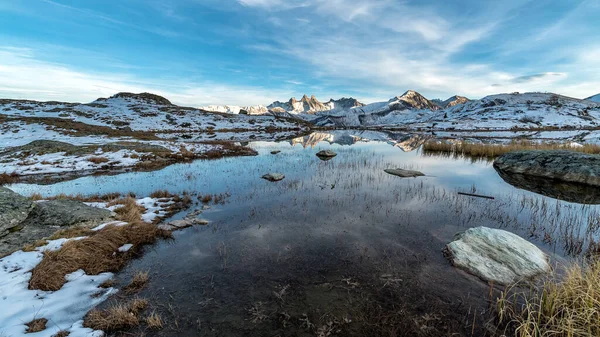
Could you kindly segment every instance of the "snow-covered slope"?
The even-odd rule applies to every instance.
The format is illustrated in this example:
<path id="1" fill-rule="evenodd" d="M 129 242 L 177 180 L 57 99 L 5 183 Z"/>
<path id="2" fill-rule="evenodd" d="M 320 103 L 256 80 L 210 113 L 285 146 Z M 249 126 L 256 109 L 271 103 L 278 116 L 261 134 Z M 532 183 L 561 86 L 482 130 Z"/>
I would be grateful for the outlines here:
<path id="1" fill-rule="evenodd" d="M 85 104 L 53 102 L 20 101 L 16 100 L 0 100 L 0 115 L 27 117 L 46 117 L 66 119 L 91 125 L 107 126 L 113 128 L 128 128 L 135 131 L 150 131 L 215 130 L 243 129 L 260 131 L 266 129 L 291 129 L 301 127 L 296 121 L 278 118 L 271 116 L 249 116 L 241 114 L 237 115 L 213 112 L 192 108 L 174 105 L 163 97 L 146 93 L 142 94 L 120 93 L 108 98 L 101 98 L 91 103 Z"/>
<path id="2" fill-rule="evenodd" d="M 595 95 L 587 98 L 585 99 L 588 100 L 595 102 L 600 102 L 600 94 Z"/>
<path id="3" fill-rule="evenodd" d="M 493 129 L 530 128 L 555 127 L 595 127 L 600 126 L 600 104 L 592 102 L 549 93 L 527 93 L 521 94 L 515 93 L 488 96 L 480 100 L 476 100 L 438 111 L 416 123 L 411 123 L 410 127 L 430 127 L 435 123 L 435 129 L 455 129 L 460 130 Z"/>

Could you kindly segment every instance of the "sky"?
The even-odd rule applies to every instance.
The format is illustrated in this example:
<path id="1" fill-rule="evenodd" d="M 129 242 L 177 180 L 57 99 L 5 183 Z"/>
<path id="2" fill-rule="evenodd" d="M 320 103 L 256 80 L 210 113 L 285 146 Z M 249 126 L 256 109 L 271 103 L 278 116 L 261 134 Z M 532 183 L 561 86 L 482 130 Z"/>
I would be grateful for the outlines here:
<path id="1" fill-rule="evenodd" d="M 150 92 L 163 95 L 175 103 L 189 106 L 220 105 L 266 105 L 276 100 L 286 101 L 292 96 L 315 95 L 322 101 L 352 96 L 366 103 L 385 100 L 413 89 L 430 98 L 446 98 L 458 94 L 474 99 L 497 93 L 539 91 L 584 98 L 600 92 L 600 0 L 504 0 L 500 1 L 458 0 L 164 0 L 0 0 L 0 98 L 88 102 L 120 92 Z"/>

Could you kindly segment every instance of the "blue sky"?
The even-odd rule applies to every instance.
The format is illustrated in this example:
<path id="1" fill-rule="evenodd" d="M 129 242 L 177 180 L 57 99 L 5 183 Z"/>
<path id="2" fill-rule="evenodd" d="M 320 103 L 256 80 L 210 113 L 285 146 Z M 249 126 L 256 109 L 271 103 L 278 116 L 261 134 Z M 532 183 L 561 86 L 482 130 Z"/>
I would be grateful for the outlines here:
<path id="1" fill-rule="evenodd" d="M 416 1 L 366 0 L 0 0 L 0 97 L 45 100 L 89 101 L 123 91 L 160 93 L 176 103 L 196 106 L 212 104 L 253 105 L 313 94 L 322 100 L 350 95 L 368 103 L 388 99 L 409 89 L 417 90 L 429 98 L 446 98 L 455 94 L 476 98 L 495 93 L 519 91 L 549 91 L 581 98 L 600 93 L 600 0 L 538 0 L 534 1 L 426 0 Z"/>

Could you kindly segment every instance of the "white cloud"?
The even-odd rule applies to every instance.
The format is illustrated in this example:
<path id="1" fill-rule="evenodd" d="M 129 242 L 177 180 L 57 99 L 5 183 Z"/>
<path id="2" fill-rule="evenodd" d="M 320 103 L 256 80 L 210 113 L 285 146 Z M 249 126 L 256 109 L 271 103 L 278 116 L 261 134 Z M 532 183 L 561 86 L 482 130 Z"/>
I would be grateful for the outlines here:
<path id="1" fill-rule="evenodd" d="M 139 78 L 133 75 L 108 73 L 95 73 L 76 70 L 64 65 L 50 62 L 38 58 L 35 50 L 24 48 L 0 47 L 0 97 L 22 99 L 88 102 L 92 101 L 99 97 L 106 97 L 122 91 L 131 92 L 150 92 L 162 95 L 177 104 L 193 106 L 199 106 L 215 104 L 250 105 L 267 104 L 282 97 L 288 97 L 292 95 L 292 91 L 280 90 L 274 90 L 258 87 L 233 86 L 218 83 L 206 82 L 198 83 L 180 79 L 168 80 Z"/>

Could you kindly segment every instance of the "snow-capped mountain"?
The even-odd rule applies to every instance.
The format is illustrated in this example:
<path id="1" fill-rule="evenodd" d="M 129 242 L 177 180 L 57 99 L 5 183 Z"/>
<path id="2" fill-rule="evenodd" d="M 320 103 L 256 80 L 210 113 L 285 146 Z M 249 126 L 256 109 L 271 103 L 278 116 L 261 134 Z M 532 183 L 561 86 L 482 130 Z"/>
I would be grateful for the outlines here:
<path id="1" fill-rule="evenodd" d="M 232 106 L 224 105 L 226 106 L 212 105 L 200 107 L 198 108 L 205 111 L 232 114 L 260 115 L 268 114 L 268 109 L 264 106 L 260 105 L 256 106 Z"/>
<path id="2" fill-rule="evenodd" d="M 310 98 L 306 95 L 304 95 L 299 102 L 294 96 L 287 102 L 282 102 L 278 101 L 274 102 L 267 107 L 271 112 L 278 113 L 305 114 L 315 114 L 323 111 L 344 110 L 363 106 L 365 105 L 353 98 L 342 98 L 338 100 L 331 99 L 325 103 L 320 102 L 313 94 Z"/>
<path id="3" fill-rule="evenodd" d="M 365 130 L 336 130 L 328 132 L 315 132 L 309 135 L 292 139 L 290 142 L 291 145 L 299 145 L 305 148 L 317 146 L 320 142 L 326 142 L 331 144 L 350 145 L 362 142 L 369 142 L 374 141 L 381 142 L 385 142 L 400 149 L 405 152 L 410 152 L 415 150 L 421 146 L 424 142 L 432 138 L 432 135 L 399 133 L 395 132 L 384 132 Z"/>
<path id="4" fill-rule="evenodd" d="M 600 94 L 595 95 L 587 98 L 585 99 L 588 100 L 595 102 L 600 102 Z"/>
<path id="5" fill-rule="evenodd" d="M 317 125 L 324 126 L 366 126 L 390 124 L 396 124 L 400 121 L 407 123 L 416 122 L 435 111 L 440 110 L 440 107 L 417 92 L 410 90 L 401 95 L 394 97 L 385 102 L 378 102 L 359 107 L 343 110 L 317 113 L 317 117 L 311 121 Z"/>
<path id="6" fill-rule="evenodd" d="M 455 106 L 459 104 L 463 104 L 469 102 L 467 101 L 471 101 L 468 98 L 461 96 L 456 95 L 451 97 L 444 101 L 440 99 L 436 99 L 430 100 L 434 103 L 443 109 Z"/>

